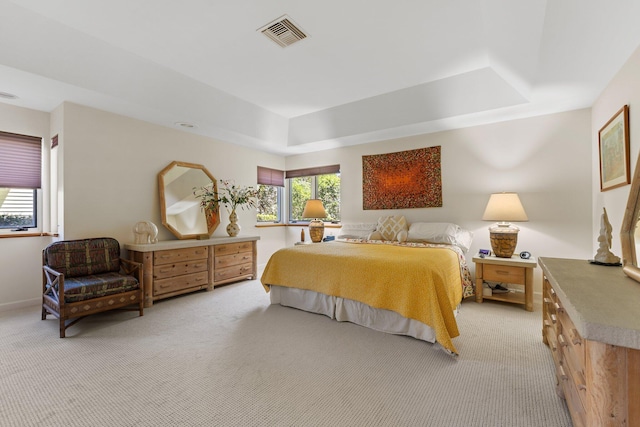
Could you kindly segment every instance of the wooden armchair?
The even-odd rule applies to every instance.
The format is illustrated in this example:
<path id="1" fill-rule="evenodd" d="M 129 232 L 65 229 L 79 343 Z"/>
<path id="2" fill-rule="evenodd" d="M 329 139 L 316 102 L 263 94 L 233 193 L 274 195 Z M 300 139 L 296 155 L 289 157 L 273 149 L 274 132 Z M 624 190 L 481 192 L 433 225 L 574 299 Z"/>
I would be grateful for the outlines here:
<path id="1" fill-rule="evenodd" d="M 89 239 L 61 241 L 50 244 L 43 251 L 43 282 L 42 321 L 50 313 L 59 319 L 60 338 L 64 338 L 66 329 L 88 315 L 115 309 L 123 309 L 138 310 L 141 317 L 143 313 L 142 264 L 132 261 L 120 258 L 120 246 L 117 240 L 110 238 L 91 238 Z"/>

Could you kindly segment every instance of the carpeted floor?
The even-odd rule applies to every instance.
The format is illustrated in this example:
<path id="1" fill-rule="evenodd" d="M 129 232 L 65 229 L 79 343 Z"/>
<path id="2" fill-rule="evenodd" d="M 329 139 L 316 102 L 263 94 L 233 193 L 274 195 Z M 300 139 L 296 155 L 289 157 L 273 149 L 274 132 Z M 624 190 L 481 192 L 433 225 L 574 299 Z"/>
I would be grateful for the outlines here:
<path id="1" fill-rule="evenodd" d="M 69 328 L 65 339 L 58 338 L 57 320 L 41 321 L 39 307 L 0 313 L 0 426 L 361 426 L 536 426 L 556 427 L 572 425 L 565 404 L 555 393 L 554 369 L 548 348 L 541 342 L 541 317 L 539 305 L 532 314 L 517 306 L 488 302 L 481 304 L 465 300 L 458 318 L 461 335 L 453 341 L 461 355 L 454 359 L 437 346 L 406 337 L 388 335 L 289 308 L 269 305 L 269 298 L 258 281 L 244 282 L 156 303 L 141 318 L 131 311 L 92 316 Z"/>

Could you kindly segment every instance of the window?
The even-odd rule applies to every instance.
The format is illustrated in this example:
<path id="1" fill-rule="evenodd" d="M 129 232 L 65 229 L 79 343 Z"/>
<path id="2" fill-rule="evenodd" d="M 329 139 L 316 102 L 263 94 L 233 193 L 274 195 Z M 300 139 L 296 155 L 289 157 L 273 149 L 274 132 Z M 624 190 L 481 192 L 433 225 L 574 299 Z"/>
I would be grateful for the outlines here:
<path id="1" fill-rule="evenodd" d="M 0 132 L 0 229 L 14 229 L 33 228 L 37 227 L 37 191 L 41 186 L 41 138 L 4 132 Z"/>
<path id="2" fill-rule="evenodd" d="M 328 216 L 323 220 L 334 222 L 340 221 L 340 165 L 332 165 L 323 167 L 295 170 L 286 172 L 286 176 L 289 181 L 289 202 L 290 200 L 289 218 L 289 222 L 308 221 L 308 219 L 303 219 L 302 214 L 307 200 L 313 198 L 321 199 Z"/>
<path id="3" fill-rule="evenodd" d="M 258 196 L 257 219 L 257 223 L 268 223 L 266 222 L 278 223 L 282 221 L 282 192 L 284 185 L 284 172 L 279 170 L 258 166 Z"/>

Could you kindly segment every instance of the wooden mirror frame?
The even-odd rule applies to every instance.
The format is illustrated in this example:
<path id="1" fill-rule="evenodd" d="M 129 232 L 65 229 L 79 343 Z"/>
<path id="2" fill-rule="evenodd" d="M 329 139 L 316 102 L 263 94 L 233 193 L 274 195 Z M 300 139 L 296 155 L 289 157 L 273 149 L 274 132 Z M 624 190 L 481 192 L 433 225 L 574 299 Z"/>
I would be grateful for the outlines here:
<path id="1" fill-rule="evenodd" d="M 640 154 L 638 160 L 632 181 L 627 204 L 620 233 L 622 249 L 622 264 L 624 273 L 629 277 L 640 282 L 640 268 L 637 257 L 636 250 L 635 233 L 640 217 Z"/>
<path id="2" fill-rule="evenodd" d="M 158 174 L 158 181 L 162 224 L 166 227 L 179 239 L 187 239 L 206 238 L 210 237 L 220 223 L 219 207 L 217 202 L 214 210 L 207 209 L 203 210 L 200 205 L 200 200 L 194 194 L 194 188 L 198 189 L 203 186 L 213 184 L 213 189 L 217 194 L 217 179 L 202 165 L 177 161 L 173 161 Z M 181 204 L 180 212 L 187 212 L 186 217 L 192 224 L 189 228 L 185 228 L 176 221 L 173 214 L 168 215 L 167 204 L 168 197 L 167 190 L 168 186 L 187 173 L 190 169 L 199 170 L 204 174 L 202 178 L 195 176 L 179 184 L 179 195 L 174 194 L 171 198 Z M 183 168 L 186 170 L 176 172 L 176 168 Z"/>

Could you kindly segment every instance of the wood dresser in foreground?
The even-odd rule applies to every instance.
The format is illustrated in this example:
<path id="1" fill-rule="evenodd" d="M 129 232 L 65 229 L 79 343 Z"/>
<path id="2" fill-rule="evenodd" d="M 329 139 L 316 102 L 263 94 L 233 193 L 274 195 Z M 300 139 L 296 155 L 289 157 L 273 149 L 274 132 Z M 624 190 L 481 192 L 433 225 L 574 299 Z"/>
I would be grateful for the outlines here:
<path id="1" fill-rule="evenodd" d="M 214 237 L 202 240 L 185 240 L 163 241 L 153 244 L 125 244 L 124 248 L 128 250 L 129 258 L 143 264 L 143 279 L 145 307 L 151 307 L 154 301 L 204 289 L 212 290 L 215 286 L 240 280 L 257 278 L 257 236 L 239 236 L 237 237 Z"/>
<path id="2" fill-rule="evenodd" d="M 574 426 L 604 427 L 609 426 L 640 426 L 640 284 L 625 276 L 621 268 L 595 265 L 585 260 L 544 258 L 538 260 L 543 272 L 543 342 L 549 346 L 554 360 L 558 385 L 557 393 L 566 400 Z"/>

